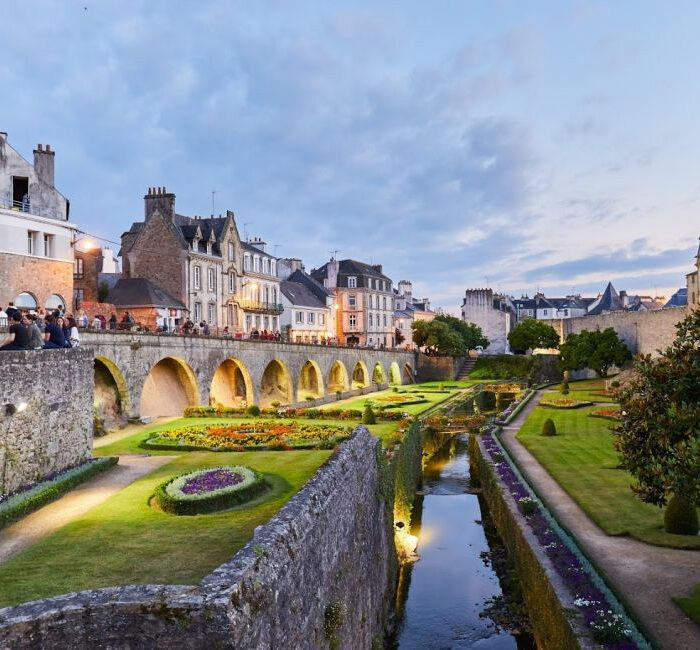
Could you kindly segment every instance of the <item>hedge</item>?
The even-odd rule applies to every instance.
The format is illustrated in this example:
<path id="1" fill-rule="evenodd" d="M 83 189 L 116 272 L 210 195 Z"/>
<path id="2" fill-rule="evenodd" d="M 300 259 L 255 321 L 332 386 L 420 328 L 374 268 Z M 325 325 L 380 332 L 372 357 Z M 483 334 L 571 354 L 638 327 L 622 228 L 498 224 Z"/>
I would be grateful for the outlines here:
<path id="1" fill-rule="evenodd" d="M 24 516 L 59 498 L 76 486 L 86 481 L 93 476 L 117 464 L 118 457 L 105 457 L 96 459 L 91 459 L 82 464 L 63 471 L 53 478 L 41 481 L 28 488 L 9 495 L 0 502 L 0 528 Z"/>

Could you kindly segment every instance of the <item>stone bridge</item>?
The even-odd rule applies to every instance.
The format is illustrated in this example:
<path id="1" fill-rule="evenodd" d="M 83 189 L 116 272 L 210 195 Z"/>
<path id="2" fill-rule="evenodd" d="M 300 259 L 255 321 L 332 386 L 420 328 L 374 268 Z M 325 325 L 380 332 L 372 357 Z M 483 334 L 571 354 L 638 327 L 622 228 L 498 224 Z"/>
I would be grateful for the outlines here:
<path id="1" fill-rule="evenodd" d="M 232 339 L 149 334 L 83 332 L 81 347 L 92 349 L 95 357 L 95 403 L 106 419 L 119 415 L 132 417 L 147 416 L 181 415 L 184 406 L 216 404 L 227 406 L 243 406 L 256 404 L 263 408 L 283 404 L 311 406 L 383 388 L 388 385 L 414 382 L 416 363 L 414 352 L 324 346 L 262 341 L 241 341 Z"/>

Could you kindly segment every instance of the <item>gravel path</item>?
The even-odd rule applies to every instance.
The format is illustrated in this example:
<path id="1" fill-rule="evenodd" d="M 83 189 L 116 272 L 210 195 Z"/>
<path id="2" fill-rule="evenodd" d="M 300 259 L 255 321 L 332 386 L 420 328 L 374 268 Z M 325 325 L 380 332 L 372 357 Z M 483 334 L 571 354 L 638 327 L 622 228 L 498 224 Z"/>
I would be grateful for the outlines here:
<path id="1" fill-rule="evenodd" d="M 645 627 L 645 631 L 659 647 L 670 650 L 700 650 L 700 628 L 672 601 L 672 597 L 689 595 L 700 580 L 700 551 L 690 551 L 652 546 L 627 537 L 608 536 L 596 525 L 515 437 L 520 428 L 542 397 L 542 390 L 538 392 L 510 425 L 504 427 L 501 439 L 511 455 L 516 459 L 525 476 L 560 521 L 575 537 L 578 543 L 625 601 L 632 613 Z"/>

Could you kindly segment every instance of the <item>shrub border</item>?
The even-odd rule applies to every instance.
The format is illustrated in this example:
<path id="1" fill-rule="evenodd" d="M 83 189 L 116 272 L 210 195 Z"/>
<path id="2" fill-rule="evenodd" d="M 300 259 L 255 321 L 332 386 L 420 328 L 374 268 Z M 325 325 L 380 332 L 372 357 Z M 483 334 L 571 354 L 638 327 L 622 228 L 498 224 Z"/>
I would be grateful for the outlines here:
<path id="1" fill-rule="evenodd" d="M 245 467 L 254 474 L 255 480 L 249 485 L 243 488 L 234 489 L 208 497 L 191 500 L 178 499 L 169 494 L 166 489 L 173 481 L 201 470 L 195 470 L 172 477 L 158 486 L 151 498 L 155 499 L 162 510 L 167 513 L 177 515 L 190 515 L 205 514 L 224 510 L 248 502 L 271 487 L 262 474 L 251 468 Z M 220 466 L 233 469 L 237 466 Z M 205 469 L 218 469 L 214 467 Z"/>
<path id="2" fill-rule="evenodd" d="M 12 522 L 25 516 L 47 504 L 58 499 L 74 487 L 86 481 L 95 475 L 112 467 L 118 463 L 118 457 L 103 457 L 101 458 L 91 459 L 69 470 L 63 475 L 47 481 L 41 481 L 25 492 L 10 496 L 14 503 L 0 504 L 0 529 Z"/>

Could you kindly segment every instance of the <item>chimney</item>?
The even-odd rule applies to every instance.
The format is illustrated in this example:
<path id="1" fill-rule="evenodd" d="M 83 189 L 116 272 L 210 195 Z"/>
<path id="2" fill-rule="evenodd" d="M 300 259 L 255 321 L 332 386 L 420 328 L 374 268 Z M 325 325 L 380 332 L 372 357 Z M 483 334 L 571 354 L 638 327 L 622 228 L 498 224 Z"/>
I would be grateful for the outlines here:
<path id="1" fill-rule="evenodd" d="M 38 144 L 36 149 L 33 151 L 34 157 L 34 169 L 37 176 L 40 181 L 46 184 L 50 187 L 54 188 L 54 161 L 55 153 L 48 144 L 43 149 L 42 144 Z"/>
<path id="2" fill-rule="evenodd" d="M 382 268 L 383 268 L 381 264 L 375 264 L 377 265 L 372 265 L 372 268 L 378 272 L 378 273 L 382 273 Z"/>
<path id="3" fill-rule="evenodd" d="M 144 196 L 145 206 L 145 219 L 147 222 L 157 209 L 167 220 L 174 221 L 175 207 L 175 194 L 167 192 L 166 187 L 148 187 L 148 193 Z"/>

